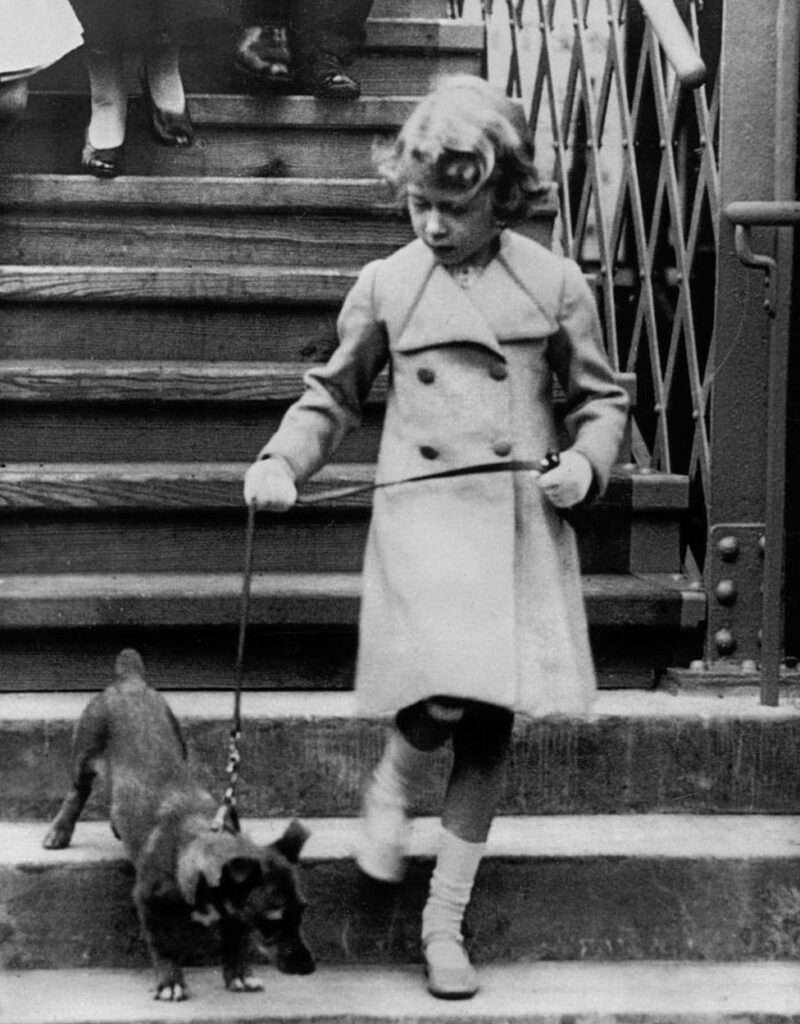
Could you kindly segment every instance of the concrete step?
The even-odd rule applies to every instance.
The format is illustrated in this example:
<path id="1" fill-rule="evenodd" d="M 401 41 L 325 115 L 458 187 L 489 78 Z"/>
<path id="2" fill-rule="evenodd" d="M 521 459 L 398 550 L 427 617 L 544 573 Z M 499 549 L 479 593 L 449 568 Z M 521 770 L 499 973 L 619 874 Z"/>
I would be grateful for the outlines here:
<path id="1" fill-rule="evenodd" d="M 800 869 L 800 816 L 595 815 L 496 819 L 465 923 L 470 950 L 478 963 L 541 960 L 695 960 L 728 961 L 797 957 L 797 876 Z M 131 897 L 131 870 L 106 822 L 81 822 L 69 849 L 49 852 L 40 848 L 46 822 L 0 824 L 0 913 L 5 925 L 0 953 L 3 968 L 137 967 L 147 962 Z M 401 887 L 377 886 L 361 877 L 350 857 L 359 824 L 354 818 L 304 819 L 312 834 L 303 852 L 302 885 L 308 901 L 304 932 L 322 964 L 419 962 L 419 917 L 426 895 L 439 829 L 438 819 L 415 820 L 408 873 Z M 247 820 L 245 828 L 258 841 L 269 842 L 283 830 L 285 820 Z M 197 947 L 188 962 L 208 962 L 209 951 Z"/>
<path id="2" fill-rule="evenodd" d="M 98 969 L 9 971 L 5 973 L 3 1004 L 9 1024 L 201 1024 L 286 1024 L 381 1024 L 428 1024 L 441 1020 L 470 1024 L 671 1024 L 786 1024 L 800 1020 L 800 993 L 796 963 L 756 962 L 731 964 L 547 962 L 484 966 L 480 973 L 482 989 L 473 1000 L 456 1002 L 435 1000 L 425 992 L 420 967 L 319 967 L 315 974 L 301 978 L 283 975 L 269 968 L 260 971 L 267 991 L 249 997 L 224 992 L 217 971 L 200 967 L 187 973 L 193 997 L 185 1003 L 167 1004 L 153 1001 L 151 974 L 144 970 L 102 970 Z"/>
<path id="3" fill-rule="evenodd" d="M 228 572 L 242 567 L 242 482 L 247 464 L 227 463 L 49 465 L 33 464 L 0 466 L 0 508 L 4 508 L 4 545 L 0 553 L 0 573 L 172 571 Z M 618 467 L 603 498 L 577 520 L 581 564 L 585 573 L 669 572 L 680 570 L 680 519 L 688 504 L 688 483 L 686 477 L 637 472 L 634 467 Z M 372 499 L 370 492 L 335 498 L 338 489 L 370 485 L 374 481 L 375 465 L 332 465 L 317 475 L 300 497 L 318 504 L 295 508 L 285 516 L 262 516 L 262 528 L 257 532 L 253 563 L 256 571 L 359 572 L 362 563 Z M 266 392 L 262 372 L 254 383 L 244 375 L 211 379 L 221 397 L 243 401 Z M 77 374 L 66 381 L 68 397 L 94 397 L 91 384 L 100 385 L 106 398 L 115 392 L 113 383 Z M 176 381 L 165 373 L 156 387 L 169 393 Z M 178 398 L 185 401 L 186 378 L 178 377 Z M 3 387 L 10 379 L 0 371 L 0 400 L 9 393 Z M 136 380 L 131 374 L 124 394 L 135 394 Z M 30 391 L 44 394 L 38 378 Z M 63 362 L 59 367 L 59 382 L 65 383 Z M 275 380 L 268 380 L 271 395 L 275 396 Z"/>
<path id="4" fill-rule="evenodd" d="M 687 813 L 800 814 L 800 775 L 795 768 L 800 742 L 800 702 L 784 701 L 778 709 L 760 706 L 756 693 L 729 697 L 677 696 L 660 692 L 600 691 L 592 714 L 531 720 L 518 717 L 500 808 L 503 814 Z M 380 756 L 388 723 L 385 719 L 360 717 L 353 693 L 254 692 L 248 679 L 242 701 L 243 726 L 240 801 L 244 813 L 253 817 L 295 814 L 313 816 L 358 814 L 364 778 Z M 48 818 L 54 814 L 68 785 L 72 731 L 89 697 L 85 692 L 0 693 L 0 819 Z M 231 691 L 192 691 L 167 693 L 168 701 L 181 722 L 197 774 L 212 792 L 222 792 L 233 702 Z M 428 785 L 414 797 L 415 814 L 437 814 L 451 755 L 442 750 Z M 101 787 L 85 809 L 88 821 L 108 816 L 106 796 Z M 145 651 L 150 682 L 164 689 L 163 660 Z M 105 659 L 105 679 L 78 678 L 77 684 L 101 686 L 110 680 L 112 658 Z M 336 646 L 324 651 L 318 642 L 315 651 L 331 672 Z M 5 677 L 15 678 L 7 660 Z"/>

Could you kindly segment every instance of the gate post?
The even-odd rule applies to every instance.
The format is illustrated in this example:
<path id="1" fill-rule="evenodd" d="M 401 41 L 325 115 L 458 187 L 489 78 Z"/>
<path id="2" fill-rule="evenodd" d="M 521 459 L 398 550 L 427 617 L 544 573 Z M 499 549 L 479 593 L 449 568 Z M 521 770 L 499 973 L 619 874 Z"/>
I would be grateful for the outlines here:
<path id="1" fill-rule="evenodd" d="M 711 459 L 708 546 L 705 562 L 705 580 L 708 597 L 706 664 L 719 674 L 749 673 L 761 659 L 762 592 L 767 504 L 778 496 L 766 494 L 765 471 L 768 450 L 767 411 L 770 336 L 777 341 L 776 350 L 788 351 L 793 238 L 790 229 L 753 228 L 751 242 L 753 251 L 776 259 L 778 268 L 773 311 L 768 310 L 765 274 L 744 266 L 735 252 L 735 226 L 723 213 L 732 201 L 793 200 L 796 145 L 797 83 L 797 45 L 800 10 L 796 0 L 728 0 L 724 3 L 720 82 L 720 214 L 715 307 L 714 373 L 710 399 Z"/>

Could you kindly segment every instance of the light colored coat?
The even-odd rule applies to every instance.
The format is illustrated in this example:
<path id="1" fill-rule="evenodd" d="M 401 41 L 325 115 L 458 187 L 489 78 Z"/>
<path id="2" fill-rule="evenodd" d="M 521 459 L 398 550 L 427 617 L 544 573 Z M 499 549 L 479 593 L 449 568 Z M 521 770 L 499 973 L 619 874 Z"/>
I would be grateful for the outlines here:
<path id="1" fill-rule="evenodd" d="M 305 394 L 292 406 L 262 454 L 278 454 L 289 462 L 300 484 L 326 463 L 347 432 L 360 423 L 360 409 L 378 372 L 389 363 L 389 390 L 376 479 L 389 480 L 490 461 L 539 460 L 558 444 L 552 404 L 552 374 L 559 378 L 567 394 L 567 425 L 575 449 L 590 459 L 598 492 L 604 490 L 626 426 L 627 395 L 615 382 L 603 349 L 595 305 L 578 265 L 507 229 L 501 235 L 499 252 L 467 293 L 417 240 L 388 258 L 367 264 L 343 305 L 338 324 L 340 344 L 327 365 L 307 373 Z M 465 476 L 377 490 L 365 556 L 356 689 L 364 712 L 390 712 L 435 694 L 476 699 L 534 715 L 585 710 L 595 691 L 575 535 L 527 472 Z"/>

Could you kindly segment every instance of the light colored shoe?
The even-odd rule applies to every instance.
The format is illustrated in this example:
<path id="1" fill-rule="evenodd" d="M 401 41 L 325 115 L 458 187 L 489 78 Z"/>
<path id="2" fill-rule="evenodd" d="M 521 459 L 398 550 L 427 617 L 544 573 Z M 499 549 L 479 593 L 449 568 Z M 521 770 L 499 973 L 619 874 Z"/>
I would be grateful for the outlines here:
<path id="1" fill-rule="evenodd" d="M 423 948 L 428 990 L 435 998 L 456 1000 L 472 998 L 480 988 L 477 974 L 470 961 L 461 939 L 448 935 L 434 934 L 425 941 Z"/>
<path id="2" fill-rule="evenodd" d="M 402 801 L 390 800 L 381 794 L 373 778 L 365 793 L 362 808 L 361 832 L 355 854 L 356 863 L 365 874 L 379 881 L 394 883 L 401 881 L 405 873 L 405 860 L 410 829 L 405 805 Z"/>

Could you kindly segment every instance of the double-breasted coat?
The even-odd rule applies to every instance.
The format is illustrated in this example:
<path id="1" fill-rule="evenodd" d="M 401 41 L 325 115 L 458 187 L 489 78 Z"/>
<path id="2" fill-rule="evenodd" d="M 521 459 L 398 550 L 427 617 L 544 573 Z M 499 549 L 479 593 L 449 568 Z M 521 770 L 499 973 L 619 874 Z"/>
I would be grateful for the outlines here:
<path id="1" fill-rule="evenodd" d="M 338 323 L 339 346 L 326 365 L 307 372 L 305 393 L 289 410 L 261 455 L 279 455 L 288 461 L 300 484 L 326 463 L 347 432 L 359 424 L 361 407 L 377 374 L 388 364 L 389 388 L 376 479 L 386 481 L 480 463 L 540 459 L 558 444 L 551 393 L 554 373 L 566 392 L 566 423 L 574 449 L 589 458 L 597 492 L 604 490 L 625 429 L 628 396 L 616 383 L 604 352 L 594 301 L 577 264 L 510 230 L 503 230 L 497 254 L 468 291 L 461 288 L 419 240 L 364 268 L 342 307 Z M 364 712 L 391 712 L 433 695 L 483 700 L 531 715 L 585 710 L 595 690 L 575 535 L 528 472 L 500 472 L 408 484 L 376 491 L 365 556 L 356 689 Z"/>

